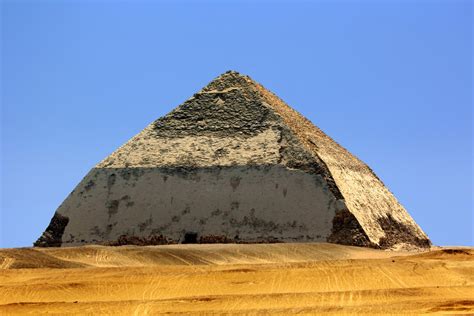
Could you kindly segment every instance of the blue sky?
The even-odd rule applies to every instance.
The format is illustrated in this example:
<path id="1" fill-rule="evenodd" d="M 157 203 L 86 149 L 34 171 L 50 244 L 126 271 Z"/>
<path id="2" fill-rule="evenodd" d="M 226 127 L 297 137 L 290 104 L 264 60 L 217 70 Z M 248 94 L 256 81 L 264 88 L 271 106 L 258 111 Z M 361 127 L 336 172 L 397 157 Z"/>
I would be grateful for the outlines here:
<path id="1" fill-rule="evenodd" d="M 0 247 L 30 246 L 46 227 L 55 210 L 88 170 L 152 121 L 173 109 L 219 74 L 230 69 L 249 75 L 279 96 L 357 156 L 370 165 L 435 243 L 442 245 L 473 245 L 473 170 L 472 1 L 115 1 L 39 1 L 2 1 L 1 126 L 1 188 Z"/>

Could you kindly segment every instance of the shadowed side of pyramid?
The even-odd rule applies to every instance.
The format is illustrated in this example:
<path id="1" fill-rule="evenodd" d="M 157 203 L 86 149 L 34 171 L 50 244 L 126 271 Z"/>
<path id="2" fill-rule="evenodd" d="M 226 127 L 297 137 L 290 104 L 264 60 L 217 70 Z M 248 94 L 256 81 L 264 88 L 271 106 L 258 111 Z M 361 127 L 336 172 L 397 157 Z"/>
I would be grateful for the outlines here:
<path id="1" fill-rule="evenodd" d="M 353 245 L 385 248 L 430 247 L 429 239 L 370 169 L 277 97 L 249 78 L 234 72 L 226 72 L 170 113 L 154 122 L 93 168 L 57 210 L 49 226 L 34 245 L 41 246 L 76 245 L 91 243 L 107 243 L 116 244 L 131 243 L 160 244 L 186 242 L 260 242 L 325 241 Z"/>

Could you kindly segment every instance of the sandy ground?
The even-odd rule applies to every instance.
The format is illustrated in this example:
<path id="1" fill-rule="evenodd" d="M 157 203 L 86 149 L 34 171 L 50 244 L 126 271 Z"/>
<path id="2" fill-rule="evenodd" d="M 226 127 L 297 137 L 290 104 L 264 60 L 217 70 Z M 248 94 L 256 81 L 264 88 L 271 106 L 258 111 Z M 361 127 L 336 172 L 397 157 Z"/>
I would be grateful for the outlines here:
<path id="1" fill-rule="evenodd" d="M 47 249 L 0 249 L 0 315 L 45 313 L 68 314 L 119 314 L 130 315 L 163 314 L 282 314 L 410 314 L 430 313 L 449 314 L 474 314 L 474 248 L 438 248 L 432 251 L 418 254 L 383 251 L 321 243 L 308 244 L 206 245 L 181 245 L 146 247 L 108 247 L 94 246 Z"/>

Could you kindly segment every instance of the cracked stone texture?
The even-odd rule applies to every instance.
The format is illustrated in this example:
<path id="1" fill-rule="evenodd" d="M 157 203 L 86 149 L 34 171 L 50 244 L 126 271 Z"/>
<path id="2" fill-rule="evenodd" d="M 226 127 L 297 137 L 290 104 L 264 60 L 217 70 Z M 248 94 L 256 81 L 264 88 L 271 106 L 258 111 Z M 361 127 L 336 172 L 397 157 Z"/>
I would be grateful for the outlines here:
<path id="1" fill-rule="evenodd" d="M 123 236 L 182 242 L 186 232 L 198 233 L 198 240 L 208 240 L 207 236 L 217 236 L 221 239 L 243 242 L 284 241 L 325 241 L 353 245 L 384 248 L 426 248 L 430 246 L 430 240 L 369 167 L 351 154 L 276 96 L 248 77 L 231 71 L 218 77 L 204 88 L 167 115 L 155 121 L 102 161 L 89 173 L 57 210 L 57 214 L 70 219 L 61 235 L 63 246 L 129 240 Z M 57 233 L 53 245 L 58 245 Z M 49 228 L 44 234 L 53 234 Z M 48 246 L 47 241 L 37 245 Z"/>

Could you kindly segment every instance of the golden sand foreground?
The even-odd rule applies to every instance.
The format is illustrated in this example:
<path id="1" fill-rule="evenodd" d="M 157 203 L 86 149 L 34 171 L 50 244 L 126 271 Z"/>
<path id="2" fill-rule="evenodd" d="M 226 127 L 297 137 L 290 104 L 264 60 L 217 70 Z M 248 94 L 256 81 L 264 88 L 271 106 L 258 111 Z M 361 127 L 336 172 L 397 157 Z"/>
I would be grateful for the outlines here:
<path id="1" fill-rule="evenodd" d="M 70 248 L 0 249 L 0 314 L 38 314 L 45 313 L 68 314 L 122 314 L 126 315 L 171 314 L 310 314 L 330 313 L 335 314 L 413 314 L 428 313 L 451 314 L 474 314 L 474 248 L 440 248 L 424 253 L 399 253 L 321 243 L 308 244 L 265 244 L 243 245 L 234 244 L 206 245 L 179 245 L 140 247 L 134 246 L 113 247 L 91 246 Z"/>

